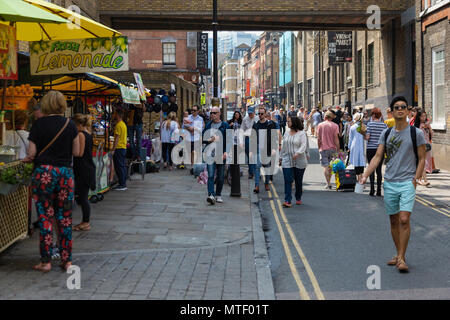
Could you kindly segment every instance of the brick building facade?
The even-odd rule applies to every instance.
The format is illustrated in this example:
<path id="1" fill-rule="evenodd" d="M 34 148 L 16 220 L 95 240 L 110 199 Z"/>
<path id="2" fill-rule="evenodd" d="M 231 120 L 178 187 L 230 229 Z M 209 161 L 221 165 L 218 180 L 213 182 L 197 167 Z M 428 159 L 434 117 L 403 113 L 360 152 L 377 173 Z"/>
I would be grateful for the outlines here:
<path id="1" fill-rule="evenodd" d="M 450 1 L 446 0 L 416 0 L 416 14 L 417 18 L 416 27 L 417 40 L 416 53 L 417 66 L 416 79 L 418 86 L 418 90 L 419 106 L 424 107 L 428 115 L 432 120 L 431 126 L 434 132 L 433 143 L 433 154 L 437 167 L 450 170 L 450 162 L 447 155 L 450 154 L 450 135 L 449 131 L 450 123 L 450 12 Z"/>

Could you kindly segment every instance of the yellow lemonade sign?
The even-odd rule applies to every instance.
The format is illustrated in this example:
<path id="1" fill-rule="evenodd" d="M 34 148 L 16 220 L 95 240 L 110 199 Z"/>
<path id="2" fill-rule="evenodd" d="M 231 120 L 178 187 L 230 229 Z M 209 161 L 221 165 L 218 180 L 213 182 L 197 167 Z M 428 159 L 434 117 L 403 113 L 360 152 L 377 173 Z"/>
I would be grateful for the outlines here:
<path id="1" fill-rule="evenodd" d="M 47 75 L 94 72 L 129 71 L 128 52 L 128 41 L 127 37 L 117 37 L 113 38 L 101 38 L 78 40 L 46 41 L 30 42 L 30 53 L 31 75 Z"/>

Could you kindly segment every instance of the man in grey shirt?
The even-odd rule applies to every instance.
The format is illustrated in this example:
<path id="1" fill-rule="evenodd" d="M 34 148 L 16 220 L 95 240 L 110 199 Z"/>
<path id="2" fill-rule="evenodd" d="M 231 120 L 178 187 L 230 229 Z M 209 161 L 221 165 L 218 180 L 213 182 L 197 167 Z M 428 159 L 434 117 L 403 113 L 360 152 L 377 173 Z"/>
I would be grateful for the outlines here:
<path id="1" fill-rule="evenodd" d="M 386 154 L 386 164 L 384 188 L 384 199 L 386 211 L 390 217 L 392 237 L 397 250 L 397 254 L 386 264 L 395 265 L 400 272 L 408 272 L 409 269 L 405 261 L 405 255 L 410 235 L 410 216 L 414 205 L 417 181 L 422 175 L 424 169 L 426 153 L 425 146 L 426 142 L 422 131 L 414 127 L 411 127 L 407 121 L 408 109 L 408 105 L 407 100 L 403 97 L 399 96 L 394 98 L 390 105 L 396 124 L 392 129 L 387 129 L 381 134 L 377 151 L 368 168 L 361 178 L 360 183 L 364 184 Z M 416 140 L 417 150 L 414 150 L 413 136 Z M 389 136 L 385 136 L 389 131 Z"/>

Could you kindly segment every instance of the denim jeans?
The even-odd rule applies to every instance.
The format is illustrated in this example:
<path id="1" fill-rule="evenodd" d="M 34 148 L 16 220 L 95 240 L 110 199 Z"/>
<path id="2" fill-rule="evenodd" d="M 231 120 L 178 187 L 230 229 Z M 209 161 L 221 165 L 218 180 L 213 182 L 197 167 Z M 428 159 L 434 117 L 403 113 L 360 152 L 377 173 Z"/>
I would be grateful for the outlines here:
<path id="1" fill-rule="evenodd" d="M 128 171 L 126 165 L 126 149 L 116 149 L 113 156 L 113 159 L 115 171 L 118 178 L 120 188 L 121 187 L 126 187 L 126 183 L 127 175 Z"/>
<path id="2" fill-rule="evenodd" d="M 252 166 L 255 174 L 255 187 L 258 186 L 259 186 L 261 174 L 261 168 L 262 166 L 260 156 L 258 153 L 257 159 L 257 163 L 255 164 L 249 165 Z M 265 184 L 269 184 L 270 179 L 270 175 L 263 175 Z M 266 165 L 270 167 L 270 163 Z"/>
<path id="3" fill-rule="evenodd" d="M 283 168 L 283 173 L 285 185 L 285 202 L 291 203 L 292 199 L 292 182 L 295 181 L 295 197 L 297 201 L 301 200 L 302 194 L 302 186 L 305 169 L 301 169 L 293 167 L 294 168 Z"/>
<path id="4" fill-rule="evenodd" d="M 140 158 L 141 154 L 142 138 L 143 129 L 143 125 L 141 124 L 137 124 L 128 127 L 128 131 L 129 135 L 130 145 L 132 152 L 135 157 L 139 156 Z M 135 137 L 136 139 L 136 144 L 135 141 Z"/>
<path id="5" fill-rule="evenodd" d="M 214 163 L 212 164 L 208 164 L 207 166 L 208 178 L 207 186 L 208 192 L 208 196 L 212 195 L 215 196 L 221 196 L 222 188 L 223 190 L 224 180 L 224 174 L 225 164 L 218 164 Z M 215 176 L 215 172 L 217 169 L 217 175 L 216 192 L 214 192 Z"/>

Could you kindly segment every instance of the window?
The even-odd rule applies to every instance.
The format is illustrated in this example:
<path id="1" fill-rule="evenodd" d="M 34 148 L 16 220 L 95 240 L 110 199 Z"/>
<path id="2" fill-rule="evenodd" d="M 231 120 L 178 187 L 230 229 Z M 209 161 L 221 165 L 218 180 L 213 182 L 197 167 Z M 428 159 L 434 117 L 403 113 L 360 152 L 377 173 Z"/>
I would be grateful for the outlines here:
<path id="1" fill-rule="evenodd" d="M 367 84 L 369 85 L 373 84 L 374 80 L 374 44 L 372 43 L 368 45 L 368 58 L 366 64 L 366 70 Z"/>
<path id="2" fill-rule="evenodd" d="M 341 63 L 340 68 L 340 73 L 339 90 L 340 92 L 344 92 L 344 85 L 345 81 L 344 74 L 344 67 Z M 346 63 L 346 67 L 348 64 L 349 63 Z"/>
<path id="3" fill-rule="evenodd" d="M 299 83 L 298 86 L 298 100 L 300 104 L 302 104 L 303 98 L 303 83 Z"/>
<path id="4" fill-rule="evenodd" d="M 329 67 L 327 69 L 327 92 L 330 92 L 331 91 L 330 82 L 330 73 L 331 71 Z"/>
<path id="5" fill-rule="evenodd" d="M 362 50 L 358 50 L 357 55 L 357 87 L 362 87 L 363 84 L 362 83 L 363 70 L 362 69 Z"/>
<path id="6" fill-rule="evenodd" d="M 336 94 L 337 90 L 337 66 L 333 66 L 333 82 L 332 84 L 333 94 Z"/>
<path id="7" fill-rule="evenodd" d="M 433 115 L 432 117 L 433 125 L 435 125 L 436 129 L 445 129 L 445 54 L 444 47 L 438 47 L 440 48 L 433 49 L 432 60 L 432 107 Z"/>
<path id="8" fill-rule="evenodd" d="M 166 65 L 175 65 L 176 63 L 176 44 L 174 43 L 163 43 L 163 64 Z"/>

